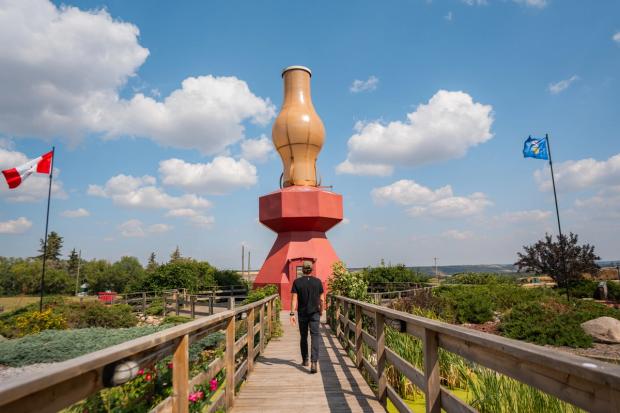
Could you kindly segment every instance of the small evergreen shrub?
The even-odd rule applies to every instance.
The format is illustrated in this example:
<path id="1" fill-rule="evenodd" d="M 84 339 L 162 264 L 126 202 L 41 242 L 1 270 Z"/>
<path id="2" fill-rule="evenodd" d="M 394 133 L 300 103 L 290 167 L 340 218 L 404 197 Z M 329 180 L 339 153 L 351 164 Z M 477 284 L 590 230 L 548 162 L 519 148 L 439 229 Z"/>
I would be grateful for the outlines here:
<path id="1" fill-rule="evenodd" d="M 469 286 L 456 286 L 452 287 L 440 287 L 437 292 L 438 295 L 442 301 L 442 308 L 439 313 L 442 318 L 455 321 L 459 323 L 473 323 L 477 324 L 489 321 L 493 318 L 493 303 L 487 288 L 472 288 Z"/>
<path id="2" fill-rule="evenodd" d="M 511 338 L 530 342 L 541 345 L 565 346 L 586 348 L 592 346 L 592 338 L 586 334 L 580 326 L 580 321 L 574 318 L 570 308 L 555 301 L 541 302 L 530 302 L 517 305 L 505 316 L 500 325 L 500 331 L 506 336 Z"/>

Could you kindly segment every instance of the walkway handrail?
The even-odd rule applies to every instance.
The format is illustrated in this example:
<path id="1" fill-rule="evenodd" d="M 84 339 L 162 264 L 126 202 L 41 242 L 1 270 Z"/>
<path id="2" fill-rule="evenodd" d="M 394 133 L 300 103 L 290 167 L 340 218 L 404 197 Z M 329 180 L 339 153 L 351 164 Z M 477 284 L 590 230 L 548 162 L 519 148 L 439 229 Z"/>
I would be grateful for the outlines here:
<path id="1" fill-rule="evenodd" d="M 0 384 L 0 412 L 55 412 L 83 399 L 105 387 L 115 386 L 111 379 L 118 368 L 127 368 L 132 360 L 141 367 L 151 365 L 173 353 L 173 395 L 161 403 L 157 410 L 171 406 L 173 412 L 187 412 L 189 391 L 193 385 L 203 383 L 216 376 L 224 368 L 226 372 L 224 391 L 217 393 L 208 411 L 213 411 L 225 404 L 228 409 L 233 403 L 235 386 L 252 370 L 255 357 L 264 351 L 267 336 L 272 336 L 275 313 L 275 302 L 279 295 L 273 295 L 256 302 L 202 318 L 63 362 L 43 372 L 37 372 Z M 208 370 L 189 380 L 189 345 L 207 335 L 225 329 L 226 350 L 224 355 L 211 362 Z M 247 323 L 247 334 L 235 341 L 236 319 L 245 313 L 247 317 L 241 321 Z M 235 356 L 247 345 L 249 355 L 235 368 Z M 256 334 L 260 334 L 258 346 L 254 346 Z M 137 366 L 130 369 L 137 372 Z M 256 315 L 260 320 L 255 324 Z"/>
<path id="2" fill-rule="evenodd" d="M 448 351 L 552 395 L 587 411 L 602 412 L 620 411 L 620 366 L 566 353 L 561 353 L 547 348 L 478 331 L 339 296 L 328 296 L 331 306 L 330 321 L 336 325 L 336 336 L 341 339 L 345 348 L 353 351 L 357 368 L 365 370 L 376 381 L 378 398 L 383 404 L 389 398 L 400 412 L 410 412 L 409 408 L 399 395 L 387 382 L 385 373 L 386 363 L 390 364 L 425 393 L 427 412 L 470 412 L 477 411 L 440 384 L 438 352 L 440 347 Z M 423 344 L 424 371 L 419 370 L 386 346 L 384 325 L 396 324 L 397 330 L 421 339 Z M 362 314 L 371 317 L 374 321 L 376 333 L 374 337 L 362 328 Z M 376 353 L 376 368 L 363 356 L 362 342 Z M 352 332 L 354 336 L 354 341 L 349 340 Z M 348 314 L 353 314 L 353 322 Z"/>

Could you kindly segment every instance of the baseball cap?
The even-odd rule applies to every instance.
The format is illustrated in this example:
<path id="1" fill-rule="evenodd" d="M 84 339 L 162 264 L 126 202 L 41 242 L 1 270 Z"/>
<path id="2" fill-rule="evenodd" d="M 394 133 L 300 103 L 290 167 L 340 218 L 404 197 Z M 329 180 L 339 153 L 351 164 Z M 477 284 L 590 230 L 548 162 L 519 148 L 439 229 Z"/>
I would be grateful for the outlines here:
<path id="1" fill-rule="evenodd" d="M 303 261 L 303 268 L 306 269 L 312 269 L 312 261 L 306 260 L 307 261 Z"/>

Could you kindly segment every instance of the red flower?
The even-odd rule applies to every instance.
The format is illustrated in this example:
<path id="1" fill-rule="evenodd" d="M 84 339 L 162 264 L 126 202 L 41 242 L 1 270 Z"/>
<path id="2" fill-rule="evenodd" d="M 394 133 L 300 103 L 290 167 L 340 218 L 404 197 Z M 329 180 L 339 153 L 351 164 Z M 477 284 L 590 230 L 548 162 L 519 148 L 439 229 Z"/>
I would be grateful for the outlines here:
<path id="1" fill-rule="evenodd" d="M 215 378 L 210 381 L 210 390 L 213 391 L 217 390 L 218 384 L 218 382 L 216 378 Z"/>
<path id="2" fill-rule="evenodd" d="M 138 375 L 143 375 L 144 373 L 144 369 L 140 369 L 138 372 Z"/>
<path id="3" fill-rule="evenodd" d="M 152 376 L 149 372 L 147 375 L 146 373 L 145 380 L 148 382 L 150 382 L 152 378 Z"/>
<path id="4" fill-rule="evenodd" d="M 173 362 L 169 362 L 167 366 L 170 370 L 171 369 L 173 368 Z"/>

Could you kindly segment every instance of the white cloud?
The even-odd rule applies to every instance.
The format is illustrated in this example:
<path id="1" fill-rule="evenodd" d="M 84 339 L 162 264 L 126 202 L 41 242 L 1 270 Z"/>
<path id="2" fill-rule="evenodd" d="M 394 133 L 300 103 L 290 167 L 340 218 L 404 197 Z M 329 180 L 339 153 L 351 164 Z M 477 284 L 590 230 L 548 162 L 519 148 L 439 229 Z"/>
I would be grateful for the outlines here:
<path id="1" fill-rule="evenodd" d="M 371 196 L 376 203 L 383 204 L 390 202 L 396 203 L 402 205 L 408 205 L 428 203 L 453 196 L 452 189 L 450 185 L 445 186 L 435 190 L 429 188 L 421 185 L 412 180 L 399 180 L 387 186 L 376 188 L 371 191 Z"/>
<path id="2" fill-rule="evenodd" d="M 20 217 L 16 219 L 0 222 L 0 234 L 19 234 L 23 233 L 32 227 L 32 222 L 24 217 Z"/>
<path id="3" fill-rule="evenodd" d="M 571 84 L 578 80 L 579 80 L 579 76 L 575 75 L 574 75 L 570 77 L 570 78 L 562 80 L 556 83 L 551 83 L 548 87 L 548 91 L 552 94 L 558 94 L 565 90 L 569 87 L 571 86 Z"/>
<path id="4" fill-rule="evenodd" d="M 186 194 L 179 196 L 172 196 L 163 191 L 160 187 L 156 186 L 156 179 L 151 176 L 135 177 L 121 174 L 110 178 L 103 187 L 98 185 L 89 185 L 88 194 L 111 199 L 115 204 L 126 207 L 143 208 L 175 209 L 182 208 L 207 208 L 212 204 L 206 199 L 193 194 Z"/>
<path id="5" fill-rule="evenodd" d="M 543 221 L 548 220 L 551 216 L 551 211 L 536 210 L 532 210 L 514 211 L 506 212 L 499 215 L 494 218 L 496 221 L 510 223 L 535 222 Z"/>
<path id="6" fill-rule="evenodd" d="M 153 233 L 164 233 L 169 231 L 173 229 L 171 225 L 160 223 L 156 224 L 153 224 L 148 227 L 148 232 Z"/>
<path id="7" fill-rule="evenodd" d="M 373 189 L 371 195 L 376 203 L 383 204 L 391 202 L 408 207 L 406 212 L 412 217 L 427 216 L 437 218 L 456 218 L 477 215 L 483 212 L 487 206 L 492 205 L 485 194 L 478 192 L 465 196 L 454 196 L 450 184 L 434 190 L 410 180 L 401 180 L 386 186 Z"/>
<path id="8" fill-rule="evenodd" d="M 620 31 L 618 32 L 617 32 L 612 36 L 612 40 L 619 44 L 620 44 Z"/>
<path id="9" fill-rule="evenodd" d="M 135 25 L 114 20 L 105 9 L 82 11 L 75 7 L 63 6 L 59 8 L 46 0 L 14 0 L 4 2 L 0 16 L 0 38 L 5 39 L 0 50 L 0 60 L 2 67 L 0 75 L 0 108 L 0 131 L 14 135 L 47 137 L 64 136 L 76 138 L 90 128 L 98 114 L 98 102 L 117 98 L 116 92 L 145 60 L 150 52 L 138 44 L 139 30 Z"/>
<path id="10" fill-rule="evenodd" d="M 452 11 L 449 11 L 444 17 L 444 19 L 450 22 L 453 21 L 453 15 Z"/>
<path id="11" fill-rule="evenodd" d="M 221 153 L 227 146 L 235 143 L 244 138 L 244 121 L 249 120 L 255 124 L 266 125 L 275 115 L 275 108 L 269 100 L 255 96 L 250 90 L 246 82 L 235 77 L 216 77 L 210 75 L 188 78 L 183 81 L 181 89 L 177 89 L 161 102 L 139 93 L 128 101 L 119 101 L 104 112 L 98 122 L 98 130 L 105 131 L 108 137 L 131 135 L 148 137 L 163 145 L 183 148 L 198 149 L 204 154 L 212 154 Z"/>
<path id="12" fill-rule="evenodd" d="M 588 158 L 576 161 L 572 160 L 560 163 L 554 164 L 555 179 L 558 189 L 565 191 L 573 191 L 585 189 L 603 185 L 620 185 L 620 154 L 617 154 L 604 161 L 598 161 L 592 158 Z M 549 169 L 546 166 L 534 172 L 534 176 L 540 190 L 545 191 L 551 190 L 552 186 Z"/>
<path id="13" fill-rule="evenodd" d="M 474 102 L 471 96 L 466 93 L 440 90 L 425 104 L 419 105 L 415 111 L 408 114 L 406 122 L 396 121 L 385 124 L 379 121 L 363 123 L 359 121 L 355 127 L 357 132 L 348 141 L 348 155 L 346 160 L 337 167 L 339 173 L 367 174 L 379 174 L 369 166 L 374 165 L 385 175 L 393 165 L 416 166 L 465 156 L 469 148 L 485 142 L 493 137 L 491 130 L 493 119 L 491 106 Z M 355 168 L 359 165 L 364 167 Z"/>
<path id="14" fill-rule="evenodd" d="M 372 91 L 376 90 L 378 86 L 379 80 L 376 76 L 372 75 L 366 80 L 354 80 L 352 84 L 349 89 L 351 93 L 357 93 L 367 91 Z"/>
<path id="15" fill-rule="evenodd" d="M 455 240 L 465 240 L 469 239 L 473 237 L 473 233 L 470 231 L 463 231 L 457 230 L 451 229 L 453 230 L 448 230 L 443 232 L 442 235 L 444 238 L 447 238 Z"/>
<path id="16" fill-rule="evenodd" d="M 379 164 L 365 163 L 353 163 L 347 159 L 336 166 L 336 173 L 341 174 L 366 175 L 375 176 L 388 176 L 393 173 L 394 167 L 390 165 Z"/>
<path id="17" fill-rule="evenodd" d="M 90 216 L 90 212 L 87 210 L 83 208 L 77 208 L 79 209 L 71 210 L 66 210 L 61 213 L 62 216 L 70 218 L 77 218 Z"/>
<path id="18" fill-rule="evenodd" d="M 269 100 L 255 96 L 244 81 L 233 77 L 195 76 L 186 78 L 179 88 L 161 100 L 138 93 L 127 99 L 120 97 L 119 92 L 136 73 L 149 55 L 149 51 L 138 43 L 139 29 L 133 24 L 114 20 L 105 9 L 83 11 L 75 7 L 63 6 L 58 7 L 46 0 L 10 0 L 4 2 L 0 20 L 0 38 L 6 40 L 0 49 L 0 91 L 0 132 L 15 136 L 58 137 L 67 138 L 74 142 L 89 133 L 98 133 L 108 137 L 130 135 L 150 138 L 165 146 L 197 149 L 206 154 L 218 153 L 244 137 L 244 122 L 249 121 L 264 125 L 275 115 L 275 108 Z"/>
<path id="19" fill-rule="evenodd" d="M 256 167 L 244 159 L 236 160 L 230 157 L 218 156 L 209 163 L 189 163 L 179 159 L 170 159 L 159 162 L 159 170 L 163 184 L 182 188 L 203 193 L 216 194 L 223 194 L 239 188 L 247 188 L 256 184 L 257 180 Z"/>
<path id="20" fill-rule="evenodd" d="M 530 7 L 542 9 L 548 5 L 548 0 L 513 0 L 515 3 L 523 5 L 527 7 Z"/>
<path id="21" fill-rule="evenodd" d="M 599 191 L 594 196 L 586 198 L 580 198 L 576 199 L 574 204 L 580 215 L 581 216 L 589 220 L 601 220 L 606 221 L 606 225 L 610 225 L 620 219 L 620 186 L 606 188 Z M 615 220 L 612 222 L 609 220 Z"/>
<path id="22" fill-rule="evenodd" d="M 122 236 L 127 237 L 144 237 L 146 234 L 143 228 L 143 223 L 139 220 L 135 219 L 131 219 L 119 225 L 118 228 L 120 231 Z"/>
<path id="23" fill-rule="evenodd" d="M 45 174 L 33 174 L 16 188 L 10 190 L 4 176 L 0 175 L 0 197 L 3 197 L 12 202 L 34 202 L 47 198 L 49 183 L 49 176 Z M 0 147 L 0 170 L 10 169 L 24 164 L 30 160 L 26 155 L 20 152 L 10 150 L 7 148 Z M 54 168 L 54 175 L 52 183 L 52 195 L 54 198 L 65 199 L 68 197 L 64 190 L 62 181 L 58 179 L 60 172 L 59 168 Z"/>
<path id="24" fill-rule="evenodd" d="M 462 0 L 462 2 L 470 6 L 474 6 L 487 5 L 489 1 L 485 0 Z"/>
<path id="25" fill-rule="evenodd" d="M 241 157 L 247 160 L 261 162 L 263 162 L 267 160 L 270 154 L 274 153 L 274 147 L 271 140 L 265 136 L 263 134 L 260 138 L 256 139 L 246 139 L 241 142 Z"/>
<path id="26" fill-rule="evenodd" d="M 210 228 L 215 221 L 214 216 L 206 216 L 195 210 L 190 208 L 181 208 L 179 209 L 170 210 L 166 214 L 166 216 L 171 217 L 177 217 L 186 218 L 192 223 L 205 228 Z"/>
<path id="27" fill-rule="evenodd" d="M 173 227 L 167 224 L 160 223 L 151 225 L 145 229 L 143 222 L 137 219 L 131 219 L 124 222 L 118 226 L 118 230 L 120 231 L 122 236 L 131 238 L 132 237 L 145 237 L 148 233 L 152 234 L 163 233 L 170 231 Z"/>

